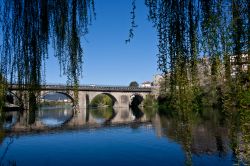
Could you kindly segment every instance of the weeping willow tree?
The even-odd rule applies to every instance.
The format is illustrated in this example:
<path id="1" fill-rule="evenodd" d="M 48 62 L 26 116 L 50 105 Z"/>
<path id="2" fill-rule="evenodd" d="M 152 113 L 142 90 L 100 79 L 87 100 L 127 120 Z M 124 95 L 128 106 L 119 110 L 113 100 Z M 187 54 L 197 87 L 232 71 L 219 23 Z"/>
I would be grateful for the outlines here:
<path id="1" fill-rule="evenodd" d="M 188 104 L 187 100 L 192 100 L 192 97 L 183 98 L 183 96 L 187 96 L 187 94 L 193 93 L 197 89 L 191 87 L 197 87 L 197 68 L 198 46 L 198 22 L 199 14 L 197 5 L 196 1 L 188 0 L 184 1 L 168 0 L 170 1 L 156 0 L 146 0 L 146 4 L 149 8 L 149 18 L 154 24 L 157 30 L 159 42 L 158 47 L 159 51 L 158 56 L 158 68 L 162 71 L 164 76 L 170 80 L 169 87 L 169 91 L 171 98 L 170 100 L 179 106 L 184 106 L 180 103 L 184 103 Z"/>
<path id="2" fill-rule="evenodd" d="M 81 37 L 88 33 L 88 27 L 95 15 L 94 0 L 13 0 L 1 0 L 0 19 L 0 24 L 2 31 L 0 36 L 2 41 L 1 45 L 0 72 L 3 77 L 7 80 L 9 84 L 16 83 L 22 88 L 28 88 L 29 92 L 29 103 L 36 103 L 35 97 L 39 91 L 39 87 L 41 83 L 45 83 L 46 60 L 49 56 L 48 49 L 51 45 L 54 48 L 56 56 L 59 62 L 62 73 L 67 76 L 67 83 L 77 88 L 79 81 L 79 76 L 82 70 L 83 56 L 83 49 L 81 41 Z"/>
<path id="3" fill-rule="evenodd" d="M 249 73 L 250 69 L 248 66 L 248 72 L 244 71 L 244 65 L 247 66 L 250 60 L 242 60 L 243 55 L 249 53 L 249 0 L 158 0 L 145 0 L 145 3 L 149 10 L 149 18 L 153 23 L 158 33 L 158 66 L 165 78 L 170 80 L 167 88 L 162 89 L 166 89 L 167 93 L 170 97 L 170 104 L 172 103 L 180 108 L 184 106 L 190 107 L 189 102 L 199 104 L 203 89 L 208 89 L 206 93 L 210 93 L 211 99 L 219 100 L 220 105 L 227 98 L 233 101 L 232 98 L 236 97 L 237 101 L 242 93 L 249 90 Z M 208 84 L 201 84 L 200 70 L 202 70 L 201 59 L 209 62 L 209 70 L 207 76 L 209 81 Z M 235 59 L 235 63 L 232 63 L 232 59 Z M 237 71 L 233 71 L 234 67 Z"/>
<path id="4" fill-rule="evenodd" d="M 5 103 L 6 95 L 7 82 L 6 81 L 2 76 L 0 73 L 0 113 L 3 108 Z"/>

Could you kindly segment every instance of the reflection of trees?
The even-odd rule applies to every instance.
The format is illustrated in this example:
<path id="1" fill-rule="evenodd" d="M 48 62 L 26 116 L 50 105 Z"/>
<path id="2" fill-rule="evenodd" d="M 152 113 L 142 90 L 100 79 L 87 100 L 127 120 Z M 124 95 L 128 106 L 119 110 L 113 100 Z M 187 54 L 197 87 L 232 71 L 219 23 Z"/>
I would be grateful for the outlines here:
<path id="1" fill-rule="evenodd" d="M 1 145 L 5 137 L 5 132 L 2 128 L 3 124 L 3 118 L 4 116 L 2 112 L 0 112 L 0 143 Z"/>
<path id="2" fill-rule="evenodd" d="M 236 163 L 240 165 L 240 164 L 249 165 L 250 163 L 250 118 L 250 114 L 249 110 L 241 110 L 231 116 L 232 119 L 231 119 L 233 123 L 231 123 L 230 131 L 231 143 L 231 147 L 233 151 L 234 158 Z"/>
<path id="3" fill-rule="evenodd" d="M 96 118 L 102 118 L 106 120 L 106 121 L 110 121 L 114 116 L 115 114 L 113 108 L 108 107 L 106 108 L 102 108 L 94 109 L 90 111 L 92 116 Z"/>
<path id="4" fill-rule="evenodd" d="M 10 137 L 10 139 L 6 146 L 6 147 L 2 155 L 1 156 L 0 161 L 0 165 L 2 165 L 2 163 L 6 154 L 7 154 L 9 147 L 14 141 L 12 137 Z M 13 164 L 14 164 L 14 163 L 13 162 Z"/>
<path id="5" fill-rule="evenodd" d="M 5 133 L 4 130 L 0 129 L 0 143 L 1 145 L 5 137 Z"/>
<path id="6" fill-rule="evenodd" d="M 35 123 L 36 117 L 36 111 L 29 111 L 28 114 L 28 124 L 30 125 Z"/>
<path id="7" fill-rule="evenodd" d="M 214 155 L 218 154 L 220 158 L 221 157 L 225 156 L 229 151 L 230 148 L 233 150 L 233 156 L 237 165 L 246 164 L 246 165 L 250 163 L 250 129 L 249 125 L 250 119 L 250 115 L 249 110 L 243 110 L 237 111 L 228 118 L 225 118 L 224 114 L 215 113 L 215 110 L 205 110 L 197 116 L 192 113 L 186 114 L 184 113 L 180 115 L 180 113 L 176 114 L 165 115 L 160 118 L 161 122 L 161 127 L 168 130 L 162 130 L 162 135 L 166 136 L 171 139 L 181 143 L 185 151 L 186 157 L 186 164 L 188 165 L 192 164 L 192 154 L 201 155 L 199 154 Z M 230 138 L 230 146 L 228 144 Z"/>
<path id="8" fill-rule="evenodd" d="M 188 112 L 182 111 L 182 113 L 174 114 L 166 116 L 161 116 L 160 120 L 162 129 L 162 135 L 167 137 L 180 143 L 182 146 L 185 152 L 186 161 L 186 165 L 192 165 L 192 154 L 199 155 L 203 154 L 208 155 L 215 155 L 219 154 L 219 157 L 225 156 L 229 152 L 228 141 L 228 130 L 226 125 L 224 126 L 217 122 L 220 120 L 219 115 L 215 115 L 214 109 L 212 113 L 205 112 L 201 115 L 192 112 L 186 111 Z"/>
<path id="9" fill-rule="evenodd" d="M 157 109 L 153 107 L 145 107 L 144 106 L 143 111 L 148 119 L 153 119 L 155 116 L 157 112 Z"/>

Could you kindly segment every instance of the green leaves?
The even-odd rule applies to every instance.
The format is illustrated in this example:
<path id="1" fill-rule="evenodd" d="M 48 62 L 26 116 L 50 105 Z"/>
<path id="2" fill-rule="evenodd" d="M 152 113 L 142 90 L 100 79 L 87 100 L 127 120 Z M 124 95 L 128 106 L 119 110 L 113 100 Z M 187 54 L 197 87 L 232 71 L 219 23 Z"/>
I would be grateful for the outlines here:
<path id="1" fill-rule="evenodd" d="M 170 0 L 145 0 L 145 3 L 149 10 L 149 20 L 152 21 L 158 32 L 158 68 L 163 74 L 165 79 L 170 81 L 168 85 L 170 87 L 168 92 L 177 104 L 189 100 L 191 95 L 195 99 L 197 95 L 193 87 L 203 87 L 210 86 L 214 93 L 222 84 L 226 83 L 226 88 L 230 87 L 233 93 L 224 88 L 218 98 L 222 98 L 229 95 L 224 93 L 234 94 L 233 98 L 243 91 L 249 88 L 249 79 L 241 77 L 245 71 L 242 70 L 243 65 L 248 65 L 249 61 L 245 62 L 242 61 L 242 55 L 249 52 L 249 21 L 249 0 L 240 1 L 236 0 L 231 1 L 227 0 L 186 0 L 182 1 Z M 202 62 L 204 58 L 208 67 L 207 75 L 201 74 L 205 72 L 205 66 Z M 231 59 L 235 55 L 235 60 L 234 64 Z M 236 73 L 232 72 L 235 67 Z M 250 71 L 248 67 L 248 78 Z"/>

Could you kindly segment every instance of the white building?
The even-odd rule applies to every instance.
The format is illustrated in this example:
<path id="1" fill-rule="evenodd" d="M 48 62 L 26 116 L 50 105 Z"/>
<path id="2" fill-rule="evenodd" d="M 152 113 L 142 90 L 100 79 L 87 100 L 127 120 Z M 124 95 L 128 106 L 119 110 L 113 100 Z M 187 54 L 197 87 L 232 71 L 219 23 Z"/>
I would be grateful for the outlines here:
<path id="1" fill-rule="evenodd" d="M 237 72 L 238 71 L 240 70 L 244 72 L 247 72 L 248 69 L 250 64 L 248 62 L 248 54 L 242 54 L 241 57 L 240 62 L 241 60 L 240 64 L 237 64 L 236 57 L 237 59 L 236 55 L 234 55 L 230 56 L 231 70 L 231 76 L 234 77 L 236 76 Z"/>
<path id="2" fill-rule="evenodd" d="M 153 86 L 160 86 L 161 81 L 163 80 L 163 76 L 159 74 L 157 74 L 153 76 Z"/>
<path id="3" fill-rule="evenodd" d="M 151 87 L 151 82 L 150 81 L 146 81 L 142 83 L 141 86 L 142 87 Z"/>

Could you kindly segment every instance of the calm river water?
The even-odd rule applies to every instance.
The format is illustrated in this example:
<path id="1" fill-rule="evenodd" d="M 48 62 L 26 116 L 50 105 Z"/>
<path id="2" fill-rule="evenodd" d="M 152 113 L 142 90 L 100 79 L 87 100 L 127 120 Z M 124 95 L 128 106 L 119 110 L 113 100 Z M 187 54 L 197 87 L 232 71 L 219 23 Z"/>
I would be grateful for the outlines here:
<path id="1" fill-rule="evenodd" d="M 220 118 L 214 111 L 207 111 L 198 116 L 194 116 L 188 120 L 182 120 L 180 117 L 159 115 L 156 110 L 150 109 L 145 110 L 115 109 L 88 109 L 74 110 L 69 106 L 43 106 L 38 111 L 33 113 L 25 112 L 8 112 L 4 114 L 1 124 L 0 135 L 0 165 L 19 165 L 23 166 L 56 165 L 136 165 L 202 165 L 232 165 L 237 164 L 242 165 L 246 164 L 245 151 L 240 152 L 246 146 L 250 146 L 242 143 L 241 139 L 245 136 L 234 129 L 232 123 Z"/>

